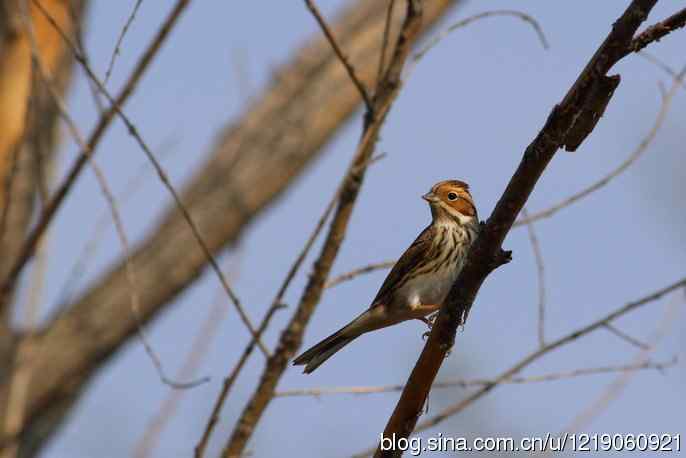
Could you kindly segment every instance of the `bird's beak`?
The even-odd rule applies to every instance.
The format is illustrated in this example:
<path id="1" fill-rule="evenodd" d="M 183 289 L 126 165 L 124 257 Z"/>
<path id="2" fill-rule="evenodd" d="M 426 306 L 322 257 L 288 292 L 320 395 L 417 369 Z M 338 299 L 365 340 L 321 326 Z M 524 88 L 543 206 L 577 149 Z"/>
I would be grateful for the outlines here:
<path id="1" fill-rule="evenodd" d="M 428 193 L 423 195 L 422 198 L 428 202 L 431 203 L 438 201 L 438 199 L 436 195 L 432 192 L 428 192 Z"/>

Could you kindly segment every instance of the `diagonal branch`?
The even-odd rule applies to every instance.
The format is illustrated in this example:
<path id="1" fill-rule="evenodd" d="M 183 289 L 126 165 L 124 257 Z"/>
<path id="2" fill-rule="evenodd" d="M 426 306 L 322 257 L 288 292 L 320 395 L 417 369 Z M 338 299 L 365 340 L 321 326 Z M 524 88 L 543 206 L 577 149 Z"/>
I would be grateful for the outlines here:
<path id="1" fill-rule="evenodd" d="M 72 166 L 65 179 L 49 202 L 45 206 L 34 228 L 29 234 L 20 251 L 17 259 L 0 285 L 0 307 L 6 307 L 9 296 L 16 281 L 26 264 L 31 258 L 40 239 L 52 221 L 59 208 L 86 164 L 88 157 L 88 151 L 81 151 L 77 160 Z M 115 107 L 121 107 L 132 94 L 138 83 L 188 4 L 190 0 L 179 0 L 176 5 L 139 61 L 125 85 L 115 99 L 112 107 L 104 113 L 88 139 L 88 146 L 91 151 L 95 150 L 115 116 Z M 33 0 L 34 5 L 50 20 L 52 19 L 49 12 L 42 6 L 39 0 Z"/>
<path id="2" fill-rule="evenodd" d="M 241 320 L 256 340 L 259 348 L 265 356 L 269 356 L 269 351 L 259 337 L 257 331 L 252 323 L 238 297 L 231 287 L 203 236 L 197 223 L 191 216 L 187 207 L 182 200 L 159 161 L 148 144 L 144 141 L 137 128 L 110 94 L 85 60 L 80 56 L 76 47 L 66 35 L 62 34 L 62 38 L 69 43 L 71 49 L 77 61 L 82 65 L 88 77 L 94 84 L 96 88 L 110 104 L 115 113 L 123 122 L 129 133 L 139 145 L 154 168 L 163 185 L 171 195 L 175 204 L 191 231 L 195 242 L 200 247 L 207 262 L 219 280 L 220 284 L 236 310 Z M 90 158 L 93 153 L 92 149 L 83 149 L 85 158 Z M 55 27 L 59 27 L 55 22 Z"/>
<path id="3" fill-rule="evenodd" d="M 426 430 L 461 412 L 475 401 L 490 393 L 493 389 L 504 383 L 508 383 L 521 371 L 544 356 L 579 339 L 584 336 L 601 328 L 617 319 L 642 307 L 652 303 L 675 291 L 686 288 L 686 276 L 645 296 L 619 307 L 599 319 L 572 331 L 557 339 L 549 342 L 543 347 L 523 357 L 516 363 L 485 385 L 457 403 L 446 408 L 434 416 L 420 423 L 416 428 L 417 432 Z M 367 456 L 374 452 L 372 448 L 355 455 L 357 457 Z"/>
<path id="4" fill-rule="evenodd" d="M 305 4 L 315 18 L 338 58 L 345 68 L 353 83 L 356 87 L 368 111 L 372 111 L 372 101 L 364 84 L 359 78 L 354 68 L 340 47 L 333 34 L 317 7 L 312 0 L 305 0 Z"/>
<path id="5" fill-rule="evenodd" d="M 257 388 L 239 418 L 221 456 L 227 457 L 241 456 L 257 424 L 274 396 L 276 386 L 286 368 L 288 362 L 293 356 L 301 344 L 304 331 L 324 290 L 324 285 L 339 250 L 364 178 L 367 163 L 372 156 L 379 133 L 385 119 L 400 90 L 401 84 L 400 75 L 413 43 L 419 34 L 422 25 L 423 5 L 422 0 L 411 0 L 407 2 L 406 16 L 398 37 L 387 69 L 375 92 L 372 109 L 367 112 L 364 120 L 363 133 L 352 162 L 342 182 L 340 190 L 340 198 L 320 254 L 314 265 L 314 271 L 309 280 L 302 295 L 298 306 L 290 322 L 282 333 L 274 355 L 269 358 Z"/>
<path id="6" fill-rule="evenodd" d="M 260 95 L 255 97 L 239 118 L 230 122 L 220 133 L 207 153 L 207 157 L 182 191 L 182 199 L 204 234 L 210 250 L 216 254 L 223 248 L 237 241 L 249 224 L 284 195 L 284 191 L 319 157 L 325 145 L 358 107 L 360 101 L 355 88 L 324 37 L 315 37 L 304 42 L 279 69 Z M 70 303 L 59 306 L 65 310 L 36 337 L 38 344 L 46 348 L 45 354 L 30 361 L 34 372 L 42 375 L 33 380 L 26 404 L 27 427 L 19 432 L 23 443 L 29 442 L 28 434 L 36 427 L 49 425 L 53 432 L 96 373 L 136 334 L 137 323 L 131 317 L 126 306 L 128 300 L 125 262 L 119 258 Z M 139 268 L 137 281 L 140 289 L 141 320 L 145 324 L 170 309 L 179 294 L 202 275 L 207 265 L 205 257 L 194 242 L 185 222 L 173 204 L 164 209 L 146 237 L 132 248 L 132 259 Z M 369 86 L 374 80 L 378 63 L 379 38 L 383 31 L 386 7 L 376 0 L 356 0 L 330 24 L 351 55 L 361 79 Z M 426 5 L 424 18 L 427 25 L 433 24 L 458 4 L 460 0 L 434 0 Z M 6 386 L 0 385 L 0 397 L 7 395 Z M 13 438 L 3 435 L 0 443 L 9 442 Z M 293 126 L 307 126 L 306 132 Z"/>
<path id="7" fill-rule="evenodd" d="M 602 328 L 607 324 L 639 308 L 656 301 L 668 294 L 686 287 L 686 278 L 682 278 L 677 281 L 643 297 L 619 307 L 603 317 L 587 325 L 568 333 L 525 357 L 495 378 L 492 384 L 483 387 L 458 403 L 445 409 L 433 417 L 422 423 L 417 427 L 417 431 L 422 431 L 436 425 L 450 416 L 455 415 L 479 398 L 487 394 L 498 385 L 508 380 L 528 366 L 545 355 L 572 342 L 592 332 Z"/>
<path id="8" fill-rule="evenodd" d="M 465 321 L 478 291 L 486 277 L 496 268 L 509 260 L 509 254 L 502 251 L 502 243 L 546 167 L 559 148 L 569 145 L 568 135 L 573 134 L 572 142 L 576 148 L 595 126 L 619 80 L 619 76 L 606 77 L 609 70 L 622 58 L 631 52 L 632 38 L 658 0 L 633 0 L 618 20 L 613 24 L 612 29 L 560 103 L 554 107 L 542 129 L 525 151 L 522 160 L 471 250 L 464 268 L 443 305 L 423 351 L 384 430 L 383 437 L 407 438 L 413 431 L 434 379 L 448 351 L 453 345 L 457 327 Z M 375 456 L 399 456 L 401 451 L 382 451 L 378 448 Z M 583 131 L 576 126 L 582 126 L 584 135 L 579 134 Z M 598 100 L 605 100 L 599 105 Z"/>

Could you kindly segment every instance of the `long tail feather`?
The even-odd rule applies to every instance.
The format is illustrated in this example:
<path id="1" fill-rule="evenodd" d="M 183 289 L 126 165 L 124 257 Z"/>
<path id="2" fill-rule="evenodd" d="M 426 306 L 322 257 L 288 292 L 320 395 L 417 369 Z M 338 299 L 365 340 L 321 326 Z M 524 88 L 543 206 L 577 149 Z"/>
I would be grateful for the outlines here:
<path id="1" fill-rule="evenodd" d="M 303 372 L 309 374 L 317 368 L 333 355 L 355 339 L 358 335 L 352 336 L 346 336 L 343 332 L 343 328 L 312 347 L 293 360 L 293 365 L 306 365 Z"/>

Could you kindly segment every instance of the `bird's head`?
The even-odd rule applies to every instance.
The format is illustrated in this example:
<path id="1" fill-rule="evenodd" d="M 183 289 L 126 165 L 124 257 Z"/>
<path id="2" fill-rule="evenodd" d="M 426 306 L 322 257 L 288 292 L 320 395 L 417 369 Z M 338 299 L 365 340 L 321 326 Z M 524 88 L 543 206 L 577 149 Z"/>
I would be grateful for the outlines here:
<path id="1" fill-rule="evenodd" d="M 444 218 L 448 218 L 462 224 L 466 224 L 478 220 L 476 208 L 469 190 L 469 185 L 463 181 L 455 180 L 445 180 L 435 184 L 428 193 L 422 196 L 430 205 L 434 221 L 439 221 Z"/>

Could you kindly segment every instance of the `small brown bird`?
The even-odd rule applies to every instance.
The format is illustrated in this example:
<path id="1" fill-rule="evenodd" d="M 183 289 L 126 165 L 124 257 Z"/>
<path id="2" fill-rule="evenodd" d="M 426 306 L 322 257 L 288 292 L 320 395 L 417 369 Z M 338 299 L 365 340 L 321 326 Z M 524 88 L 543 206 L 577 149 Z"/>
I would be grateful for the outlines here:
<path id="1" fill-rule="evenodd" d="M 467 183 L 456 180 L 446 180 L 435 184 L 428 193 L 422 196 L 430 205 L 433 220 L 403 254 L 389 273 L 369 308 L 341 329 L 295 358 L 293 365 L 305 365 L 304 373 L 311 373 L 334 354 L 362 334 L 412 319 L 418 319 L 428 323 L 426 316 L 439 310 L 441 305 L 462 268 L 470 246 L 478 235 L 479 223 L 476 209 Z"/>

